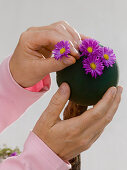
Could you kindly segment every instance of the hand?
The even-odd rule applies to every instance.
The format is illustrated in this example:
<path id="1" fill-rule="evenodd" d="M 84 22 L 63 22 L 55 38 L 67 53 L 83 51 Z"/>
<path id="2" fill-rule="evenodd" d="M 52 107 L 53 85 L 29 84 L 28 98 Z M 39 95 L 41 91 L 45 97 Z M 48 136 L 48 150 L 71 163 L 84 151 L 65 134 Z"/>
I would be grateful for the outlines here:
<path id="1" fill-rule="evenodd" d="M 51 100 L 47 108 L 42 115 L 36 124 L 33 130 L 34 133 L 43 141 L 60 157 L 64 160 L 69 160 L 76 156 L 83 151 L 87 150 L 97 139 L 101 134 L 106 126 L 110 123 L 117 109 L 121 99 L 122 87 L 112 87 L 108 90 L 100 101 L 92 108 L 87 111 L 85 111 L 82 115 L 66 120 L 60 120 L 59 116 L 67 101 L 69 99 L 70 91 L 68 84 L 64 83 L 63 83 L 58 90 Z"/>
<path id="2" fill-rule="evenodd" d="M 81 38 L 79 34 L 67 23 L 63 21 L 62 21 L 55 23 L 48 26 L 38 27 L 34 27 L 30 28 L 21 35 L 19 42 L 10 61 L 10 70 L 13 77 L 16 81 L 19 84 L 24 87 L 29 87 L 34 85 L 42 79 L 49 73 L 58 71 L 63 69 L 68 66 L 75 63 L 77 58 L 78 60 L 80 56 L 80 55 L 78 51 L 79 44 L 81 43 Z M 62 40 L 66 40 L 70 42 L 70 46 L 71 55 L 69 55 L 70 58 L 63 57 L 62 61 L 58 61 L 53 58 L 51 58 L 52 52 L 57 42 L 61 41 Z"/>

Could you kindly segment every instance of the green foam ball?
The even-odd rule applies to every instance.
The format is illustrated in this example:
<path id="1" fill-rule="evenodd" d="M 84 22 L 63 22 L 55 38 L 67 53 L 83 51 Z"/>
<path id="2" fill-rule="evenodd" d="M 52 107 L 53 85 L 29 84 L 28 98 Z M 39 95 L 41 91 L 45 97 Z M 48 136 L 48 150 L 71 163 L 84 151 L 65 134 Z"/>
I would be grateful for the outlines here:
<path id="1" fill-rule="evenodd" d="M 119 77 L 119 74 L 117 62 L 112 66 L 114 67 L 105 67 L 101 76 L 97 76 L 97 78 L 91 76 L 91 74 L 86 74 L 84 69 L 83 66 L 82 61 L 84 57 L 81 57 L 80 59 L 76 61 L 76 63 L 56 73 L 56 77 L 58 86 L 60 86 L 63 82 L 67 82 L 69 85 L 71 90 L 70 99 L 72 101 L 76 103 L 77 104 L 85 106 L 95 105 L 102 97 L 104 94 L 108 89 L 109 88 L 113 86 L 117 86 Z"/>

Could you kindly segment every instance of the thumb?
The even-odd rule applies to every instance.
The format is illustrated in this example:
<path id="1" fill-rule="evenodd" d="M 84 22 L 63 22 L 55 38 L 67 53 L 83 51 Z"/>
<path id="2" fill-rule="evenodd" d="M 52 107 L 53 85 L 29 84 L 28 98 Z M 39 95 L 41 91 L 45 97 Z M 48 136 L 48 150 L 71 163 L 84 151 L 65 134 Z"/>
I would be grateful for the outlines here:
<path id="1" fill-rule="evenodd" d="M 39 63 L 39 68 L 43 75 L 41 76 L 45 75 L 50 74 L 48 73 L 59 71 L 75 63 L 76 61 L 76 60 L 73 56 L 69 55 L 68 54 L 68 58 L 64 56 L 62 59 L 58 60 L 54 59 L 56 58 L 50 57 L 52 58 L 47 58 L 43 59 L 43 58 L 40 59 L 38 65 Z"/>
<path id="2" fill-rule="evenodd" d="M 50 122 L 54 124 L 59 118 L 59 116 L 65 105 L 69 98 L 70 94 L 70 88 L 68 84 L 67 83 L 63 83 L 54 95 L 51 100 L 48 106 L 44 112 L 43 114 L 49 121 Z"/>

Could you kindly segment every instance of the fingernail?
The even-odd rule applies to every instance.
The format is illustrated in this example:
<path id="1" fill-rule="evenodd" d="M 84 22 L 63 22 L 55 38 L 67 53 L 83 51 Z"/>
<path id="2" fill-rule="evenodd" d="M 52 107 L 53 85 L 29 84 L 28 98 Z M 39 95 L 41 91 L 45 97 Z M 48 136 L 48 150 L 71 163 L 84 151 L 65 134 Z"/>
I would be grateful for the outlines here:
<path id="1" fill-rule="evenodd" d="M 118 88 L 118 92 L 122 94 L 123 90 L 123 87 L 119 86 Z"/>
<path id="2" fill-rule="evenodd" d="M 63 94 L 61 95 L 66 94 L 67 90 L 67 84 L 66 83 L 62 83 L 59 89 L 60 94 Z"/>
<path id="3" fill-rule="evenodd" d="M 80 58 L 80 54 L 79 51 L 74 48 L 74 50 L 76 54 L 76 55 L 78 58 L 79 59 Z"/>
<path id="4" fill-rule="evenodd" d="M 78 51 L 79 50 L 77 50 L 74 48 L 73 47 L 75 54 L 76 52 L 79 56 L 80 55 Z"/>
<path id="5" fill-rule="evenodd" d="M 116 93 L 116 89 L 117 88 L 113 87 L 111 88 L 109 93 L 114 97 L 115 97 Z"/>
<path id="6" fill-rule="evenodd" d="M 70 65 L 75 63 L 76 61 L 76 60 L 71 58 L 71 59 L 65 57 L 64 59 L 63 57 L 63 63 L 67 65 Z"/>

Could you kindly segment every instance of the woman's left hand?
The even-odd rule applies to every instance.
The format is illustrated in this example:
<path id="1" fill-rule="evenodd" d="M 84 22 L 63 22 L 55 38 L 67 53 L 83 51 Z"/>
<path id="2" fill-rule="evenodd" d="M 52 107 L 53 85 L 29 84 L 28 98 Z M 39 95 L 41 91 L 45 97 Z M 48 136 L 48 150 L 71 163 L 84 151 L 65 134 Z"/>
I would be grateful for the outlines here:
<path id="1" fill-rule="evenodd" d="M 33 27 L 22 33 L 18 44 L 10 61 L 10 70 L 13 77 L 17 83 L 23 87 L 29 87 L 34 85 L 44 78 L 47 74 L 61 70 L 68 66 L 75 63 L 77 58 L 78 60 L 80 56 L 80 55 L 78 51 L 79 44 L 81 43 L 81 38 L 79 34 L 70 25 L 64 21 L 61 21 L 47 26 L 39 27 Z M 56 60 L 52 57 L 51 56 L 56 43 L 63 40 L 66 40 L 70 42 L 70 48 L 71 54 L 70 52 L 69 58 L 63 57 L 62 60 Z"/>

